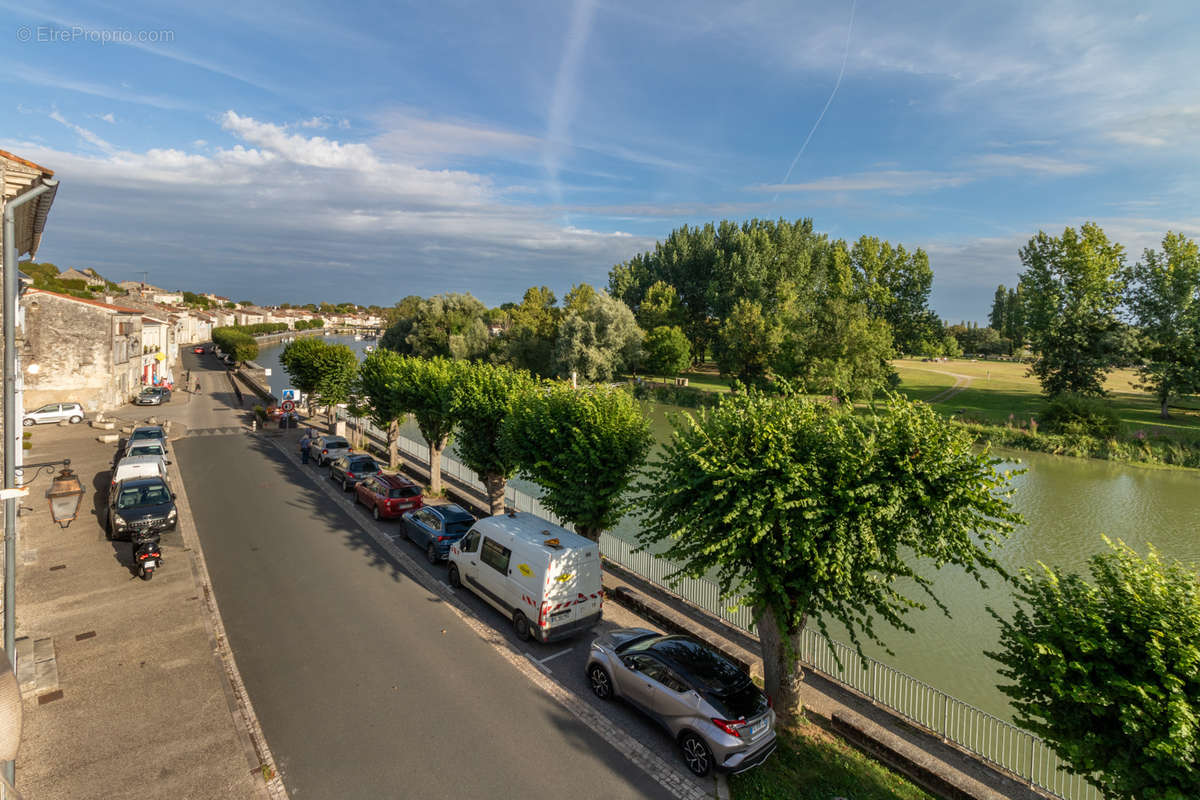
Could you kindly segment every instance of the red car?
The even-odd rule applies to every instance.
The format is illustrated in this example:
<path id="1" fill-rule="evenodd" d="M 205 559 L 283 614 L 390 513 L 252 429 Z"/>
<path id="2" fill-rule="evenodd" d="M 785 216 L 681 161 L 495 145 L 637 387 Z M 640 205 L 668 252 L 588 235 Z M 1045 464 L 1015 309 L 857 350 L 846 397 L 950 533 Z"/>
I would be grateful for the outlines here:
<path id="1" fill-rule="evenodd" d="M 193 348 L 193 353 L 196 354 L 202 354 L 205 352 L 203 347 L 199 346 L 197 346 Z"/>
<path id="2" fill-rule="evenodd" d="M 378 473 L 361 481 L 354 486 L 355 502 L 363 504 L 370 508 L 375 519 L 391 519 L 399 517 L 405 512 L 421 508 L 423 504 L 421 488 L 408 478 L 396 474 Z"/>

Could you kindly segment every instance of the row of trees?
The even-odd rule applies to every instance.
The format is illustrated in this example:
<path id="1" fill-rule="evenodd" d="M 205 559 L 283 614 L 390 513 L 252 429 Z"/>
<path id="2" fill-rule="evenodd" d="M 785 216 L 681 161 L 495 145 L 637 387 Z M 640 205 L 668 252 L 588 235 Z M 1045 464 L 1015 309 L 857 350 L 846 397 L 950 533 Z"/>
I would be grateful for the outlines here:
<path id="1" fill-rule="evenodd" d="M 211 336 L 213 343 L 224 352 L 231 355 L 234 360 L 238 362 L 253 361 L 258 355 L 258 345 L 250 332 L 242 329 L 242 326 L 220 326 L 213 328 Z"/>
<path id="2" fill-rule="evenodd" d="M 1103 396 L 1105 375 L 1117 365 L 1134 364 L 1141 378 L 1140 387 L 1152 392 L 1159 402 L 1161 417 L 1168 418 L 1170 399 L 1200 392 L 1200 248 L 1186 236 L 1169 232 L 1163 237 L 1161 250 L 1147 249 L 1135 264 L 1127 264 L 1123 246 L 1110 240 L 1098 225 L 1087 223 L 1078 230 L 1067 228 L 1060 237 L 1040 232 L 1019 252 L 1023 269 L 1017 289 L 998 287 L 989 319 L 991 328 L 1018 347 L 1027 342 L 1035 355 L 1033 370 L 1048 397 L 1067 392 L 1088 396 Z"/>

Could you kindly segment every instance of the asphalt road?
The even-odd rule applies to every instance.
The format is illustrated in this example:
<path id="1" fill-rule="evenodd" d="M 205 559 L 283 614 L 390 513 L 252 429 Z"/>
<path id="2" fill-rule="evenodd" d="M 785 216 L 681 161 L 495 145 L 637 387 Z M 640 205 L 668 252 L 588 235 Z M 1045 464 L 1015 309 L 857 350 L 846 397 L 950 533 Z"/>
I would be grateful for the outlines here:
<path id="1" fill-rule="evenodd" d="M 305 474 L 266 439 L 239 435 L 185 437 L 174 444 L 232 650 L 291 797 L 385 798 L 637 798 L 670 796 L 660 785 L 519 672 L 439 598 L 418 583 L 349 518 L 347 510 L 317 483 L 323 473 Z M 542 657 L 563 655 L 544 664 L 579 689 L 582 669 L 587 637 L 563 648 L 549 647 Z M 670 742 L 632 712 L 614 706 L 612 711 L 641 737 L 669 750 Z"/>

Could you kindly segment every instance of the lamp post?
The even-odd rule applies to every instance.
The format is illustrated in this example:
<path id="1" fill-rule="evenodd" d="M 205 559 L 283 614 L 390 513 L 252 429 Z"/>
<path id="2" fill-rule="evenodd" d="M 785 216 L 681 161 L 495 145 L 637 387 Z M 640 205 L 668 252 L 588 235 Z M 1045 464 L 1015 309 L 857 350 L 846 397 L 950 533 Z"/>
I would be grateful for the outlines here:
<path id="1" fill-rule="evenodd" d="M 84 493 L 84 489 L 75 473 L 70 469 L 70 459 L 65 459 L 60 473 L 54 479 L 50 488 L 46 491 L 46 495 L 53 520 L 63 528 L 67 528 L 77 517 L 79 507 Z"/>

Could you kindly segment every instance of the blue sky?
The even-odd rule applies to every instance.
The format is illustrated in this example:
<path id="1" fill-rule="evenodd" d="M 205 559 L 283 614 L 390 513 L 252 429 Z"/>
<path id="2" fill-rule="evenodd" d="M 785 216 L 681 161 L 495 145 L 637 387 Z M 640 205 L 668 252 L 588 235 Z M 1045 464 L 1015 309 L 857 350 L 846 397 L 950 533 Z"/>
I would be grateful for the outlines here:
<path id="1" fill-rule="evenodd" d="M 681 225 L 755 217 L 812 217 L 818 230 L 849 240 L 868 233 L 929 251 L 935 276 L 932 304 L 947 320 L 984 319 L 996 284 L 1016 282 L 1018 248 L 1036 232 L 1096 220 L 1135 257 L 1170 230 L 1200 235 L 1197 192 L 1200 175 L 1200 40 L 1193 3 L 1032 2 L 1028 3 L 629 1 L 378 3 L 344 4 L 43 3 L 0 0 L 6 68 L 0 74 L 0 147 L 55 170 L 62 182 L 39 257 L 64 266 L 93 266 L 117 280 L 147 272 L 159 286 L 200 289 L 263 302 L 350 301 L 388 305 L 405 295 L 468 290 L 489 304 L 517 299 L 529 285 L 546 284 L 560 294 L 579 281 L 604 286 L 608 270 Z"/>

